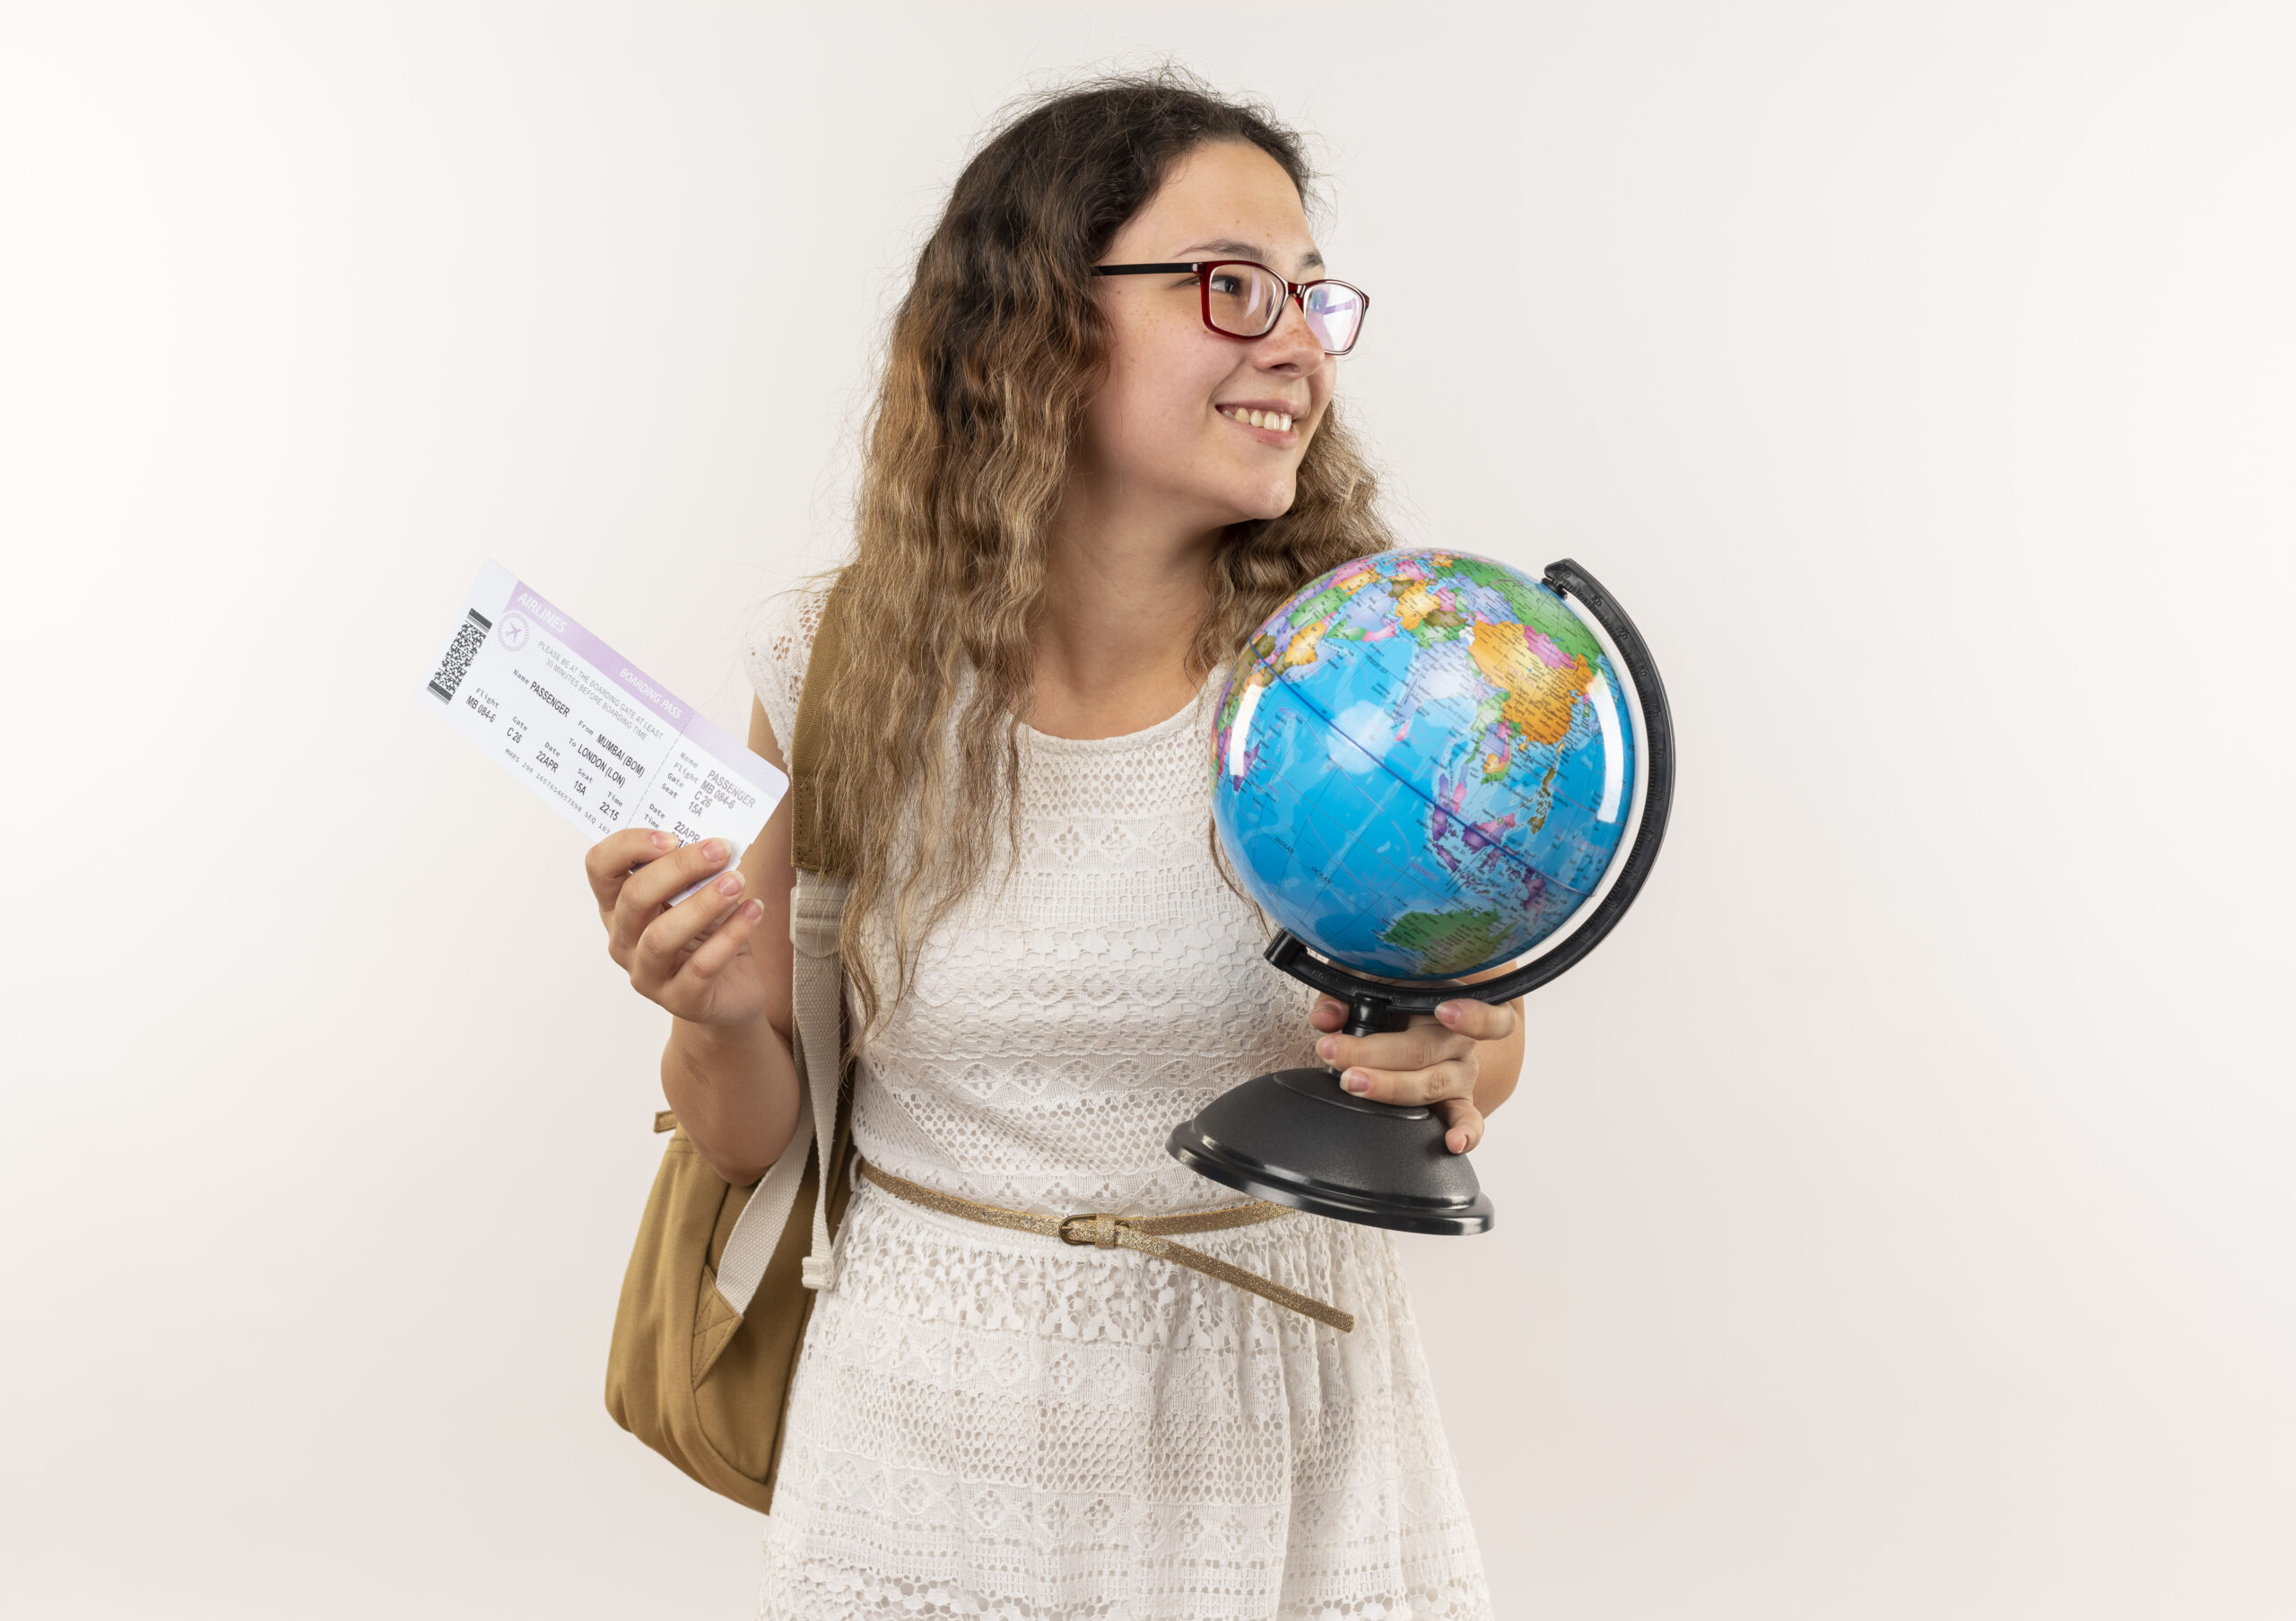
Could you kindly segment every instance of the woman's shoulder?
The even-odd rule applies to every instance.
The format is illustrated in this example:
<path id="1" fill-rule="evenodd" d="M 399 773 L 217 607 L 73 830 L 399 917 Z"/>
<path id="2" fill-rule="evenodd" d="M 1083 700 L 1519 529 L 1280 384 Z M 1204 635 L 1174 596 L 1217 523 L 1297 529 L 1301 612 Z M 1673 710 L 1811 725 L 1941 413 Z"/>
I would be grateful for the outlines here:
<path id="1" fill-rule="evenodd" d="M 829 581 L 806 580 L 773 595 L 761 606 L 744 641 L 743 661 L 749 680 L 765 710 L 776 739 L 786 753 L 792 736 L 804 675 L 829 591 Z"/>

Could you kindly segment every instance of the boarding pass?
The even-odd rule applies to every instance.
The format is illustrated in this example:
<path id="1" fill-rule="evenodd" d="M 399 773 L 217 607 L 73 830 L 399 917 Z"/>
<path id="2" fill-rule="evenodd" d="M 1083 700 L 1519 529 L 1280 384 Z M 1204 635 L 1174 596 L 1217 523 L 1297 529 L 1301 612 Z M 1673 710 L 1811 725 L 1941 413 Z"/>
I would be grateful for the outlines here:
<path id="1" fill-rule="evenodd" d="M 419 699 L 596 841 L 626 827 L 665 829 L 683 843 L 709 837 L 726 841 L 735 859 L 759 833 L 787 788 L 787 777 L 648 677 L 528 585 L 491 561 L 484 565 L 422 688 Z"/>

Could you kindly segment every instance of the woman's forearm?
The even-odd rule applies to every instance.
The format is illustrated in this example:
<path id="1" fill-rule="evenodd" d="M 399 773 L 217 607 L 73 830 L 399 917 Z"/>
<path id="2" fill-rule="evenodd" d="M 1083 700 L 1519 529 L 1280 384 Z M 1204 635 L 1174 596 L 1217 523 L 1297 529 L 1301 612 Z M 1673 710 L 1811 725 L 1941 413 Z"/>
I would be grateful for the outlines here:
<path id="1" fill-rule="evenodd" d="M 798 1079 L 788 1041 L 763 1015 L 740 1024 L 709 1025 L 676 1018 L 662 1059 L 664 1094 L 697 1151 L 730 1185 L 742 1186 L 755 1182 L 779 1156 L 795 1133 L 798 1111 Z"/>

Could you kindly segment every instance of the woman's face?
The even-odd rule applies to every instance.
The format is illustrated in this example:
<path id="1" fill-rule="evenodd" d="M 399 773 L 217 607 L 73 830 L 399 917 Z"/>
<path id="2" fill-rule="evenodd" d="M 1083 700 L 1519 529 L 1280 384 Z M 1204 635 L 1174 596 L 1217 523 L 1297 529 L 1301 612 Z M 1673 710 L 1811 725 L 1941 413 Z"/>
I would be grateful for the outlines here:
<path id="1" fill-rule="evenodd" d="M 1196 277 L 1183 274 L 1098 278 L 1094 288 L 1111 330 L 1106 379 L 1087 410 L 1077 472 L 1091 481 L 1103 508 L 1196 533 L 1283 514 L 1292 504 L 1298 465 L 1329 403 L 1337 367 L 1310 334 L 1296 301 L 1286 299 L 1277 327 L 1262 339 L 1240 342 L 1206 328 Z M 1263 262 L 1293 283 L 1325 275 L 1297 191 L 1281 165 L 1254 145 L 1223 143 L 1197 148 L 1178 161 L 1149 203 L 1117 232 L 1100 263 L 1126 264 L 1239 258 Z M 1289 428 L 1248 425 L 1245 411 L 1288 414 Z"/>

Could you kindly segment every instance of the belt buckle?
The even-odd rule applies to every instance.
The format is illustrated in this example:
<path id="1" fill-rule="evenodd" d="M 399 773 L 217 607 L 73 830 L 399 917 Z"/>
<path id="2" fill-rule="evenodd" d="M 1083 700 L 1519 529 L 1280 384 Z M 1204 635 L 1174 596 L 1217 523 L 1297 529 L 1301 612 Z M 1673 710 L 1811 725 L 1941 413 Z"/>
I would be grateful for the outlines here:
<path id="1" fill-rule="evenodd" d="M 1063 1242 L 1074 1246 L 1091 1245 L 1104 1250 L 1118 1247 L 1118 1217 L 1105 1213 L 1073 1215 L 1063 1219 L 1059 1227 L 1059 1235 Z"/>

